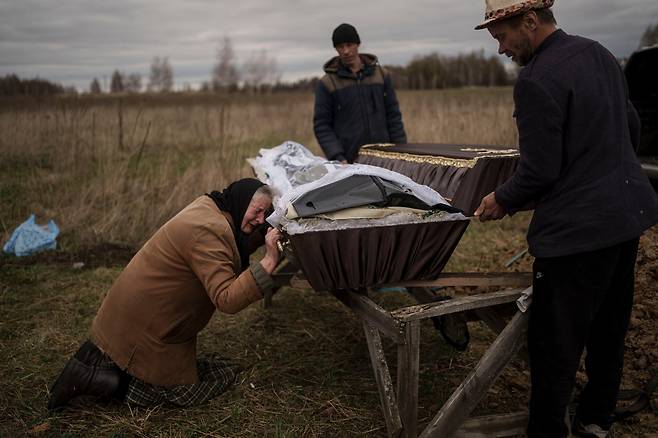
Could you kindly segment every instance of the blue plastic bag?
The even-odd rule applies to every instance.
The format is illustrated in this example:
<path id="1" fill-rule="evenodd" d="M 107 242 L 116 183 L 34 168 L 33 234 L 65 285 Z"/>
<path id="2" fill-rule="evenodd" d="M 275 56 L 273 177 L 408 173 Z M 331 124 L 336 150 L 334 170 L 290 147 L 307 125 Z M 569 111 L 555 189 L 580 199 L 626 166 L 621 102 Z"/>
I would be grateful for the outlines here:
<path id="1" fill-rule="evenodd" d="M 58 227 L 53 220 L 49 221 L 47 227 L 42 227 L 35 223 L 35 216 L 33 213 L 26 221 L 17 227 L 3 249 L 5 253 L 14 254 L 17 256 L 27 256 L 39 252 L 56 248 L 56 238 L 60 231 Z"/>

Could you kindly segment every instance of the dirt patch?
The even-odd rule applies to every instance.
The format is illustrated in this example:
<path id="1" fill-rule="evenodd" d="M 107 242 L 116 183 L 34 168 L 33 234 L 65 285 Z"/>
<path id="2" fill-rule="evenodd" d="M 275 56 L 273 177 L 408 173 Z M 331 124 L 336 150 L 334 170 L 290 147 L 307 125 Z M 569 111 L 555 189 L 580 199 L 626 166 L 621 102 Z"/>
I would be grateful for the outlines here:
<path id="1" fill-rule="evenodd" d="M 124 266 L 129 262 L 136 252 L 134 248 L 118 244 L 108 243 L 103 243 L 90 247 L 84 248 L 74 251 L 48 251 L 25 257 L 3 256 L 0 260 L 0 264 L 8 266 L 27 266 L 37 264 L 45 264 L 68 265 L 79 268 L 94 268 L 102 266 Z"/>

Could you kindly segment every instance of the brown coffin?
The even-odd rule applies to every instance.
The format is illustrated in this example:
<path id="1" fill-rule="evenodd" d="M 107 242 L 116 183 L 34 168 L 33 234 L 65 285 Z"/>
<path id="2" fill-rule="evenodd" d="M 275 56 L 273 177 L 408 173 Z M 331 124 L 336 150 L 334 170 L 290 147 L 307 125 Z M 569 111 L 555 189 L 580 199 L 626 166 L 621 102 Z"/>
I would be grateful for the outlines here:
<path id="1" fill-rule="evenodd" d="M 435 279 L 442 271 L 468 225 L 469 221 L 453 221 L 305 233 L 290 236 L 291 244 L 306 277 L 313 288 L 318 291 L 332 291 L 346 289 L 356 289 L 411 280 Z M 470 216 L 480 203 L 482 197 L 489 193 L 511 176 L 517 165 L 518 153 L 510 148 L 490 146 L 478 146 L 423 144 L 404 145 L 370 145 L 363 148 L 356 162 L 382 167 L 406 175 L 418 183 L 432 187 Z"/>
<path id="2" fill-rule="evenodd" d="M 516 148 L 493 146 L 437 144 L 390 145 L 367 145 L 362 148 L 357 159 L 358 163 L 382 167 L 406 175 L 417 183 L 429 186 L 451 201 L 454 206 L 463 210 L 467 216 L 471 216 L 480 203 L 481 199 L 507 180 L 513 173 L 518 163 L 518 152 Z"/>

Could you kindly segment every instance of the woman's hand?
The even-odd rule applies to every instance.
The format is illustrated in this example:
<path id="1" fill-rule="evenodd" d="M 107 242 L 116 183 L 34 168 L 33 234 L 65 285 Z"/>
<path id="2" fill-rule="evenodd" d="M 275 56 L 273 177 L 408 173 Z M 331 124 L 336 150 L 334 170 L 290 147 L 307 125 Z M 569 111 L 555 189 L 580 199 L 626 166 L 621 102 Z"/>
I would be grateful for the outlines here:
<path id="1" fill-rule="evenodd" d="M 264 257 L 260 263 L 263 268 L 267 273 L 271 274 L 276 267 L 280 259 L 280 254 L 277 246 L 277 242 L 282 238 L 281 232 L 275 228 L 270 228 L 267 232 L 265 238 L 265 242 L 266 252 Z"/>

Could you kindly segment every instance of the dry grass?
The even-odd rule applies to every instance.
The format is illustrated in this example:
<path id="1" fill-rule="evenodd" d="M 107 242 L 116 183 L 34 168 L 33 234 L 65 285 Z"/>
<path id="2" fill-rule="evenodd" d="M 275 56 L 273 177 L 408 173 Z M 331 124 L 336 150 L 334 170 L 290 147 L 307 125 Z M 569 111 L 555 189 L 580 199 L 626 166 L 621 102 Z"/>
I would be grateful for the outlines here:
<path id="1" fill-rule="evenodd" d="M 312 96 L 301 94 L 250 97 L 179 96 L 162 98 L 132 98 L 121 102 L 121 129 L 117 100 L 106 99 L 61 100 L 42 102 L 0 102 L 0 237 L 4 242 L 13 228 L 34 211 L 43 219 L 53 217 L 63 229 L 57 256 L 21 260 L 0 256 L 0 436 L 118 436 L 169 437 L 204 436 L 385 436 L 378 395 L 359 322 L 338 300 L 314 292 L 285 289 L 276 296 L 274 309 L 266 311 L 256 304 L 235 316 L 216 315 L 199 338 L 199 352 L 219 352 L 247 366 L 237 387 L 206 405 L 183 410 L 170 408 L 134 409 L 116 403 L 101 407 L 85 403 L 57 415 L 45 411 L 48 388 L 69 356 L 85 338 L 101 298 L 121 270 L 120 263 L 74 270 L 71 262 L 86 253 L 78 250 L 102 242 L 121 242 L 136 248 L 161 224 L 195 196 L 251 173 L 243 159 L 290 138 L 318 151 L 311 127 Z M 467 89 L 435 92 L 404 92 L 399 95 L 410 142 L 516 144 L 510 89 Z M 466 353 L 457 353 L 445 345 L 428 321 L 422 326 L 419 421 L 427 422 L 477 361 L 492 335 L 477 324 L 471 325 L 474 342 Z M 525 247 L 524 235 L 529 216 L 525 214 L 494 224 L 472 224 L 454 254 L 447 270 L 500 270 L 507 259 Z M 524 408 L 527 395 L 527 368 L 515 361 L 475 414 L 505 412 Z M 410 303 L 408 295 L 387 292 L 375 298 L 386 308 Z M 621 428 L 629 437 L 657 431 L 632 421 Z M 395 345 L 384 341 L 391 371 L 395 375 Z M 527 270 L 531 261 L 525 258 L 515 269 Z"/>
<path id="2" fill-rule="evenodd" d="M 435 92 L 419 91 L 404 92 L 399 95 L 405 124 L 410 142 L 417 143 L 491 144 L 517 146 L 517 132 L 512 116 L 513 103 L 510 88 L 474 89 L 454 89 Z"/>
<path id="3" fill-rule="evenodd" d="M 275 146 L 286 140 L 295 140 L 319 152 L 312 130 L 312 94 L 287 94 L 266 96 L 237 96 L 230 101 L 223 97 L 181 96 L 176 100 L 155 98 L 97 99 L 65 99 L 32 104 L 18 101 L 3 102 L 0 111 L 0 201 L 4 206 L 0 213 L 0 236 L 4 241 L 12 229 L 32 212 L 43 218 L 54 218 L 63 231 L 61 242 L 66 248 L 109 241 L 138 245 L 165 221 L 196 196 L 210 190 L 224 187 L 229 181 L 252 174 L 244 159 L 255 155 L 260 148 Z M 408 92 L 399 94 L 410 141 L 516 144 L 511 114 L 510 89 L 470 89 L 441 92 Z"/>
<path id="4" fill-rule="evenodd" d="M 30 212 L 35 211 L 42 217 L 53 217 L 62 227 L 64 244 L 92 244 L 103 240 L 137 244 L 194 197 L 209 190 L 223 187 L 230 181 L 249 174 L 244 158 L 255 154 L 259 148 L 272 146 L 286 139 L 285 134 L 309 142 L 308 99 L 300 102 L 293 96 L 280 102 L 274 100 L 228 103 L 220 100 L 211 105 L 206 102 L 178 105 L 173 103 L 141 101 L 121 103 L 121 129 L 118 102 L 62 100 L 40 109 L 26 108 L 0 111 L 0 130 L 5 133 L 1 139 L 2 200 L 8 199 L 9 209 L 3 209 L 1 220 L 6 232 Z"/>
<path id="5" fill-rule="evenodd" d="M 165 437 L 208 436 L 220 437 L 385 436 L 384 424 L 360 321 L 350 311 L 331 296 L 308 291 L 285 289 L 275 296 L 274 307 L 266 311 L 256 304 L 234 316 L 217 314 L 199 337 L 199 353 L 217 352 L 240 362 L 246 369 L 236 387 L 206 405 L 187 409 L 160 407 L 152 409 L 134 409 L 116 403 L 100 405 L 81 402 L 72 409 L 56 414 L 46 411 L 47 390 L 67 359 L 85 338 L 102 297 L 120 271 L 121 266 L 73 269 L 71 263 L 40 263 L 38 258 L 30 260 L 0 258 L 0 353 L 0 436 L 40 435 L 45 436 L 120 436 Z M 473 368 L 494 336 L 479 324 L 470 324 L 472 339 L 468 352 L 458 353 L 446 346 L 429 321 L 423 321 L 421 329 L 419 416 L 421 426 L 430 420 L 450 394 Z M 481 270 L 503 270 L 503 262 L 524 246 L 523 237 L 528 215 L 521 215 L 495 225 L 472 223 L 446 269 L 455 270 L 468 266 Z M 528 392 L 528 370 L 522 362 L 514 361 L 474 413 L 480 415 L 517 411 L 526 407 Z M 643 413 L 616 427 L 620 437 L 641 437 L 658 431 L 650 413 Z M 388 292 L 376 295 L 374 299 L 387 309 L 413 303 L 408 295 Z M 392 375 L 396 374 L 395 345 L 384 337 L 384 345 Z M 637 387 L 645 378 L 638 379 L 627 369 L 624 387 Z M 528 270 L 530 259 L 524 259 L 514 269 Z M 657 231 L 645 238 L 643 245 L 658 238 Z"/>
<path id="6" fill-rule="evenodd" d="M 29 433 L 77 436 L 244 436 L 385 436 L 385 429 L 379 406 L 379 399 L 364 341 L 361 324 L 349 310 L 329 295 L 286 288 L 275 296 L 274 306 L 270 311 L 254 305 L 235 316 L 217 314 L 199 338 L 199 352 L 219 352 L 238 361 L 247 369 L 234 389 L 203 406 L 183 410 L 164 407 L 152 409 L 134 409 L 118 404 L 99 406 L 83 402 L 73 409 L 55 415 L 46 411 L 47 389 L 67 359 L 85 338 L 102 297 L 120 271 L 120 266 L 76 270 L 68 263 L 41 264 L 5 258 L 0 278 L 0 344 L 3 354 L 0 364 L 0 436 Z M 491 334 L 478 325 L 472 325 L 472 333 L 476 341 L 467 353 L 457 353 L 443 343 L 428 320 L 422 326 L 419 418 L 426 423 L 478 360 Z M 484 415 L 522 407 L 525 387 L 498 385 L 495 390 L 476 411 Z M 497 266 L 519 248 L 514 246 L 522 241 L 525 217 L 513 221 L 517 227 L 501 228 L 502 238 L 494 244 L 504 255 L 491 258 Z M 406 294 L 383 293 L 375 299 L 388 308 L 413 303 Z M 392 375 L 396 373 L 395 344 L 383 339 Z M 467 245 L 482 239 L 482 226 L 477 224 L 473 232 L 465 237 Z M 513 364 L 510 373 L 523 375 L 523 364 Z M 458 260 L 467 257 L 468 249 L 458 248 Z M 482 269 L 493 263 L 487 258 L 481 258 Z"/>

